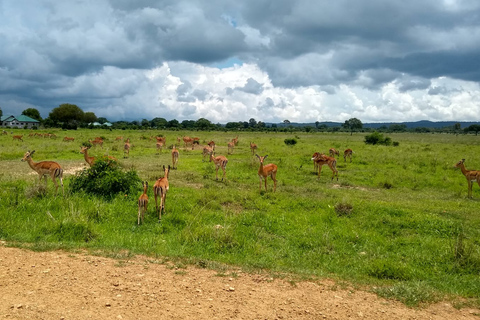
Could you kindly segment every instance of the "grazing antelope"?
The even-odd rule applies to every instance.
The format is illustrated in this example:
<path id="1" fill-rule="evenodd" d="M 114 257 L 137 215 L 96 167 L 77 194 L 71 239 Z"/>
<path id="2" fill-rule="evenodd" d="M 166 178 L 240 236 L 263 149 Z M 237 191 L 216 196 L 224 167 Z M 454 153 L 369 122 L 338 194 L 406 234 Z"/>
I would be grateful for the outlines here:
<path id="1" fill-rule="evenodd" d="M 250 148 L 252 152 L 252 155 L 256 155 L 255 154 L 257 150 L 257 145 L 251 142 L 250 143 Z"/>
<path id="2" fill-rule="evenodd" d="M 339 156 L 340 152 L 334 148 L 330 148 L 329 151 L 330 156 L 333 157 L 336 155 Z"/>
<path id="3" fill-rule="evenodd" d="M 256 154 L 256 155 L 260 162 L 260 166 L 258 171 L 258 175 L 260 182 L 260 192 L 262 188 L 262 178 L 265 182 L 265 193 L 267 190 L 267 178 L 270 176 L 274 182 L 274 186 L 273 190 L 275 193 L 276 189 L 276 186 L 277 182 L 276 178 L 277 170 L 277 166 L 274 164 L 270 164 L 264 165 L 264 160 L 269 156 L 267 155 L 263 156 L 263 157 Z"/>
<path id="4" fill-rule="evenodd" d="M 172 169 L 176 169 L 177 167 L 179 155 L 179 153 L 174 144 L 172 151 L 171 150 L 172 158 Z"/>
<path id="5" fill-rule="evenodd" d="M 89 141 L 93 146 L 100 145 L 102 148 L 103 146 L 103 140 L 101 139 L 98 140 L 96 137 L 95 140 L 89 140 Z"/>
<path id="6" fill-rule="evenodd" d="M 344 152 L 343 158 L 344 156 L 344 160 L 346 163 L 346 158 L 348 157 L 350 158 L 350 162 L 352 162 L 352 157 L 353 153 L 352 149 L 346 149 Z"/>
<path id="7" fill-rule="evenodd" d="M 236 147 L 238 144 L 238 136 L 235 137 L 237 138 L 233 138 L 232 141 Z"/>
<path id="8" fill-rule="evenodd" d="M 211 148 L 212 148 L 213 151 L 215 151 L 215 143 L 213 140 L 209 142 L 208 143 L 207 145 Z"/>
<path id="9" fill-rule="evenodd" d="M 464 165 L 465 159 L 463 159 L 461 160 L 455 164 L 455 167 L 460 168 L 462 173 L 466 177 L 468 184 L 468 197 L 471 198 L 472 196 L 472 188 L 473 182 L 477 182 L 480 187 L 480 171 L 471 170 L 467 170 Z"/>
<path id="10" fill-rule="evenodd" d="M 234 149 L 235 144 L 232 140 L 232 142 L 229 142 L 228 145 L 228 152 L 226 153 L 231 154 L 233 153 L 233 149 Z"/>
<path id="11" fill-rule="evenodd" d="M 200 143 L 200 138 L 196 137 L 192 138 L 193 141 L 192 142 L 192 149 L 193 151 L 193 147 L 195 144 L 199 145 Z"/>
<path id="12" fill-rule="evenodd" d="M 91 167 L 95 163 L 96 159 L 96 158 L 92 156 L 88 156 L 88 151 L 89 147 L 85 146 L 82 146 L 80 152 L 80 153 L 84 154 L 84 158 L 87 163 Z M 117 161 L 117 159 L 115 157 L 111 156 L 106 156 L 105 155 L 104 160 L 111 162 L 112 161 Z"/>
<path id="13" fill-rule="evenodd" d="M 124 158 L 128 158 L 130 149 L 131 147 L 130 140 L 128 137 L 124 145 Z"/>
<path id="14" fill-rule="evenodd" d="M 166 138 L 164 137 L 156 137 L 156 142 L 157 140 L 156 144 L 157 152 L 158 150 L 160 154 L 162 152 L 162 148 L 166 145 Z"/>
<path id="15" fill-rule="evenodd" d="M 64 137 L 63 141 L 67 141 L 65 142 L 71 141 L 72 141 L 72 142 L 76 139 L 72 137 L 66 137 L 68 136 Z"/>
<path id="16" fill-rule="evenodd" d="M 58 178 L 62 187 L 62 193 L 64 196 L 63 175 L 63 170 L 60 165 L 56 162 L 52 161 L 43 161 L 35 163 L 32 159 L 32 156 L 35 152 L 35 150 L 32 151 L 27 151 L 21 161 L 27 161 L 30 167 L 39 174 L 39 180 L 41 181 L 42 177 L 46 178 L 45 179 L 45 183 L 47 186 L 47 175 L 50 176 L 56 188 L 55 195 L 57 195 L 58 189 L 58 185 L 55 178 Z"/>
<path id="17" fill-rule="evenodd" d="M 193 140 L 193 139 L 187 136 L 184 136 L 183 138 L 185 150 L 187 147 L 187 145 L 191 145 L 192 146 L 192 150 L 194 149 Z"/>
<path id="18" fill-rule="evenodd" d="M 213 161 L 215 165 L 216 169 L 216 180 L 218 180 L 218 169 L 221 168 L 223 172 L 222 180 L 221 180 L 222 182 L 226 175 L 226 166 L 228 162 L 228 159 L 224 156 L 219 156 L 215 157 L 215 154 L 212 152 L 210 155 L 210 162 Z"/>
<path id="19" fill-rule="evenodd" d="M 159 214 L 159 221 L 161 221 L 161 218 L 162 210 L 165 215 L 165 205 L 166 195 L 169 188 L 168 175 L 170 170 L 170 166 L 167 167 L 163 166 L 164 172 L 164 177 L 157 180 L 154 185 L 153 188 L 155 198 L 156 210 L 158 210 Z M 160 206 L 158 206 L 157 198 L 160 197 Z"/>
<path id="20" fill-rule="evenodd" d="M 322 166 L 327 164 L 332 171 L 332 178 L 331 178 L 333 181 L 335 174 L 337 177 L 337 182 L 338 180 L 338 170 L 336 169 L 336 165 L 337 161 L 334 157 L 330 157 L 323 154 L 318 154 L 318 152 L 316 156 L 312 158 L 313 161 L 317 163 L 318 169 L 318 179 L 320 178 Z"/>
<path id="21" fill-rule="evenodd" d="M 121 136 L 117 136 L 119 137 L 116 137 L 115 141 L 123 141 L 123 137 Z"/>
<path id="22" fill-rule="evenodd" d="M 13 140 L 19 140 L 23 142 L 23 137 L 22 139 L 23 135 L 14 135 L 13 138 Z"/>
<path id="23" fill-rule="evenodd" d="M 143 188 L 143 194 L 139 197 L 138 204 L 138 217 L 137 222 L 139 226 L 140 224 L 140 219 L 143 225 L 145 212 L 147 211 L 148 201 L 148 197 L 147 193 L 148 189 L 148 184 L 147 180 L 142 182 Z"/>
<path id="24" fill-rule="evenodd" d="M 211 147 L 207 146 L 206 145 L 203 149 L 202 156 L 202 162 L 204 162 L 206 157 L 209 158 L 210 158 L 210 153 L 211 155 L 214 151 Z"/>

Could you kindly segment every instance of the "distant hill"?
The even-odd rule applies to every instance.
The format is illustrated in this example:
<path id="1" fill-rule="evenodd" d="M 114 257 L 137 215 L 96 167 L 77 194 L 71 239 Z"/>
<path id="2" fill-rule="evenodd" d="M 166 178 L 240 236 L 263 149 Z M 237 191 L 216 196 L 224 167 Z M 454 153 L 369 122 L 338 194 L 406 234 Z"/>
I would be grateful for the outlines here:
<path id="1" fill-rule="evenodd" d="M 460 123 L 462 129 L 474 124 L 480 125 L 480 121 L 472 121 L 468 122 L 462 121 L 442 121 L 436 122 L 425 120 L 413 122 L 390 122 L 368 123 L 363 123 L 363 128 L 371 128 L 376 129 L 384 126 L 388 127 L 395 124 L 406 125 L 407 128 L 416 128 L 420 127 L 427 128 L 438 128 L 451 127 L 455 125 L 456 123 Z M 316 123 L 295 123 L 293 122 L 288 124 L 280 123 L 276 124 L 278 128 L 291 126 L 294 127 L 303 127 L 307 126 L 316 127 Z M 325 125 L 328 127 L 335 127 L 342 126 L 343 122 L 319 122 L 319 126 Z M 266 123 L 267 126 L 271 126 L 273 123 Z"/>

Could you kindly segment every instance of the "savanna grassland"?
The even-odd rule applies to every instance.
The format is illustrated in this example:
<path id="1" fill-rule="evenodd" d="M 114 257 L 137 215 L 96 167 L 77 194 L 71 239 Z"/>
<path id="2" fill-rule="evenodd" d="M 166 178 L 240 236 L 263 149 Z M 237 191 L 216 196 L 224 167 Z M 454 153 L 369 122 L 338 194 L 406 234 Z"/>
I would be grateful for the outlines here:
<path id="1" fill-rule="evenodd" d="M 471 135 L 423 134 L 388 134 L 399 146 L 365 145 L 363 133 L 238 133 L 239 143 L 232 155 L 227 155 L 227 144 L 237 133 L 210 132 L 140 131 L 117 131 L 97 130 L 55 131 L 58 139 L 28 137 L 28 131 L 16 130 L 15 134 L 24 134 L 24 141 L 13 141 L 11 134 L 0 136 L 0 238 L 12 245 L 42 250 L 83 248 L 102 255 L 118 257 L 140 254 L 190 263 L 203 267 L 215 267 L 218 263 L 233 265 L 249 271 L 261 270 L 278 275 L 289 275 L 295 278 L 326 277 L 344 281 L 411 305 L 448 299 L 480 306 L 480 186 L 473 185 L 473 198 L 467 198 L 467 181 L 455 164 L 464 157 L 467 169 L 480 169 L 480 137 Z M 144 224 L 137 226 L 137 200 L 143 189 L 139 182 L 137 192 L 119 195 L 109 201 L 69 189 L 74 172 L 86 166 L 83 155 L 79 153 L 81 143 L 100 135 L 106 139 L 103 147 L 93 146 L 88 153 L 96 157 L 106 154 L 116 157 L 125 170 L 134 169 L 142 180 L 148 180 L 150 187 L 163 173 L 162 166 L 171 164 L 170 148 L 158 154 L 154 141 L 147 138 L 159 134 L 165 135 L 167 147 L 176 143 L 180 153 L 178 169 L 170 171 L 165 214 L 159 224 L 151 186 L 148 193 L 150 200 Z M 36 150 L 33 161 L 56 160 L 64 169 L 65 197 L 54 195 L 53 183 L 49 180 L 46 195 L 39 191 L 38 175 L 21 159 L 27 150 Z M 201 146 L 211 140 L 217 142 L 216 154 L 228 157 L 226 181 L 216 181 L 213 162 L 202 161 L 202 147 L 186 149 L 176 139 L 185 135 L 199 137 Z M 259 156 L 269 154 L 266 162 L 278 165 L 277 192 L 272 192 L 273 182 L 269 179 L 267 192 L 259 190 L 258 159 L 251 154 L 249 142 L 257 143 Z M 339 180 L 332 181 L 330 168 L 324 166 L 319 180 L 313 169 L 312 154 L 317 151 L 326 153 L 332 147 L 342 151 L 338 160 Z M 129 158 L 123 159 L 123 142 L 115 141 L 116 136 L 130 137 L 132 145 Z M 344 162 L 342 155 L 346 148 L 354 149 L 353 162 Z M 285 138 L 295 138 L 298 144 L 291 146 L 284 144 Z M 74 142 L 62 142 L 63 136 L 76 137 Z"/>

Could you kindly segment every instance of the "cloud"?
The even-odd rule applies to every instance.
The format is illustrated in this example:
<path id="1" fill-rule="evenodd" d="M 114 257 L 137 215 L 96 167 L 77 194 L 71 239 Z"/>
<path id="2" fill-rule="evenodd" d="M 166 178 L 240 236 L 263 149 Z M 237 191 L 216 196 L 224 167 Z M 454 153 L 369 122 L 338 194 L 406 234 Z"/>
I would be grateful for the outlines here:
<path id="1" fill-rule="evenodd" d="M 72 2 L 18 0 L 2 2 L 0 13 L 0 105 L 5 114 L 17 114 L 24 108 L 36 107 L 44 118 L 54 108 L 63 103 L 75 103 L 85 111 L 91 111 L 112 121 L 160 117 L 179 120 L 205 118 L 215 122 L 243 121 L 250 118 L 266 122 L 289 120 L 299 122 L 342 121 L 355 116 L 363 121 L 471 120 L 478 115 L 480 88 L 480 2 L 471 0 L 455 1 L 405 1 L 401 3 L 370 0 L 359 2 L 340 0 L 335 2 L 304 0 L 295 1 L 167 0 Z"/>

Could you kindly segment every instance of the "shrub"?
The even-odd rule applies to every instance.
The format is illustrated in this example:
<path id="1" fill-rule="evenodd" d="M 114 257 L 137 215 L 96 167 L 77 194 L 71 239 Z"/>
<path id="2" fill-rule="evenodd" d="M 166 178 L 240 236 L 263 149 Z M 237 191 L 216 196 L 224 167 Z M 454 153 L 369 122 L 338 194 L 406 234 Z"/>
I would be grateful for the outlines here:
<path id="1" fill-rule="evenodd" d="M 136 171 L 132 169 L 126 172 L 117 166 L 111 164 L 111 162 L 99 158 L 96 160 L 94 165 L 88 169 L 85 169 L 76 175 L 70 184 L 70 188 L 72 192 L 84 191 L 84 192 L 109 199 L 120 193 L 127 194 L 136 190 L 141 183 L 141 179 L 137 175 Z"/>
<path id="2" fill-rule="evenodd" d="M 284 140 L 284 143 L 287 145 L 295 145 L 297 142 L 298 141 L 294 138 L 288 138 Z"/>
<path id="3" fill-rule="evenodd" d="M 392 139 L 389 137 L 384 137 L 383 134 L 380 133 L 375 131 L 372 134 L 365 136 L 365 143 L 368 144 L 376 145 L 377 144 L 382 144 L 387 146 L 392 145 Z M 398 146 L 398 141 L 397 144 Z"/>

